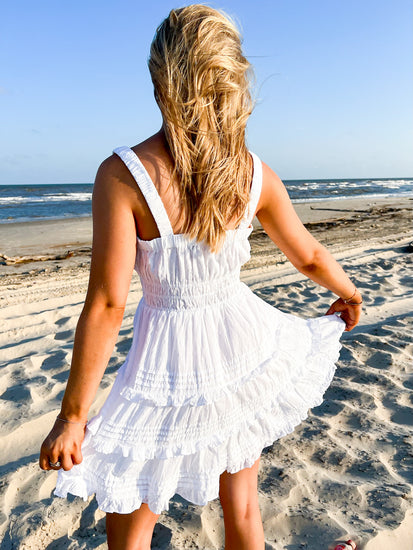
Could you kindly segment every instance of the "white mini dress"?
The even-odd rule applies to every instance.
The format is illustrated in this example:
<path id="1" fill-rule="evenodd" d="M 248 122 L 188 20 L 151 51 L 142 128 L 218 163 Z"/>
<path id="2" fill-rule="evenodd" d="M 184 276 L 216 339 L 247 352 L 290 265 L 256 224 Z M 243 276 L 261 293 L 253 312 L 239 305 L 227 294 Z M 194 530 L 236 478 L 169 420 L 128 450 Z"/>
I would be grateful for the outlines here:
<path id="1" fill-rule="evenodd" d="M 101 410 L 88 422 L 82 447 L 83 461 L 68 471 L 59 470 L 54 495 L 65 497 L 70 493 L 86 499 L 94 493 L 100 509 L 106 512 L 131 513 L 144 502 L 157 514 L 169 509 L 169 501 L 176 494 L 197 505 L 203 505 L 219 496 L 219 476 L 225 471 L 233 473 L 253 465 L 265 447 L 294 430 L 308 415 L 309 409 L 322 403 L 324 394 L 334 375 L 341 345 L 339 341 L 346 324 L 337 314 L 306 319 L 281 311 L 259 298 L 240 279 L 241 266 L 250 258 L 249 236 L 253 228 L 251 224 L 262 186 L 262 163 L 253 152 L 254 170 L 247 212 L 238 228 L 227 231 L 223 249 L 213 254 L 205 243 L 199 243 L 183 234 L 174 234 L 161 198 L 138 156 L 129 147 L 119 147 L 113 151 L 124 161 L 142 192 L 158 226 L 160 237 L 147 241 L 137 238 L 135 268 L 141 280 L 143 294 L 134 316 L 132 345 Z"/>

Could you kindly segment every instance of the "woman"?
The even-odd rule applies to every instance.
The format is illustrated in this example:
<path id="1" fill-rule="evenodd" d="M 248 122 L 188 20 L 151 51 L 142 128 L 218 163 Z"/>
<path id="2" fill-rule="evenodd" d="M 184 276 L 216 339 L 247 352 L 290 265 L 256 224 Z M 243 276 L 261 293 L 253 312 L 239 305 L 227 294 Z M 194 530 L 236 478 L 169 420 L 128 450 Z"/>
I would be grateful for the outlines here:
<path id="1" fill-rule="evenodd" d="M 362 299 L 357 289 L 331 255 L 302 225 L 278 176 L 245 147 L 245 126 L 252 109 L 248 77 L 250 65 L 242 53 L 239 32 L 226 15 L 205 5 L 194 5 L 172 11 L 158 28 L 150 49 L 149 67 L 163 123 L 159 132 L 132 148 L 121 147 L 99 167 L 93 191 L 93 245 L 89 286 L 84 306 L 77 325 L 70 373 L 59 416 L 41 448 L 40 468 L 59 470 L 56 494 L 64 497 L 69 492 L 85 498 L 96 492 L 99 507 L 106 512 L 109 550 L 149 549 L 155 523 L 175 492 L 197 505 L 219 496 L 224 512 L 226 549 L 264 549 L 264 536 L 257 496 L 257 475 L 261 450 L 292 430 L 306 417 L 308 409 L 322 402 L 322 396 L 333 376 L 343 330 L 351 330 L 359 321 Z M 266 232 L 299 271 L 339 296 L 324 316 L 309 320 L 282 312 L 259 299 L 239 278 L 240 267 L 249 257 L 249 238 L 255 214 Z M 134 266 L 141 277 L 143 294 L 135 315 L 133 344 L 101 411 L 87 423 L 88 412 L 117 339 Z"/>

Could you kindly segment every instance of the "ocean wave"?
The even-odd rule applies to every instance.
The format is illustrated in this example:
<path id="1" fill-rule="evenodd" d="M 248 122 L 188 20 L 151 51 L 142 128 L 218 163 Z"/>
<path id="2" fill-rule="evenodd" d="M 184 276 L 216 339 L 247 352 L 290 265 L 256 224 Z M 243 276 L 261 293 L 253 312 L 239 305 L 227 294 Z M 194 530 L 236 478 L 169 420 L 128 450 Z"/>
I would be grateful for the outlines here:
<path id="1" fill-rule="evenodd" d="M 329 181 L 323 180 L 316 181 L 284 180 L 284 182 L 289 189 L 300 190 L 306 189 L 307 190 L 319 190 L 331 188 L 344 189 L 349 187 L 356 188 L 368 188 L 373 186 L 379 188 L 393 188 L 397 189 L 413 185 L 413 179 L 385 179 L 381 180 L 351 180 L 347 181 L 343 180 L 333 180 Z"/>
<path id="2" fill-rule="evenodd" d="M 346 195 L 341 194 L 334 196 L 312 197 L 291 199 L 292 203 L 323 202 L 331 200 L 356 199 L 373 199 L 382 198 L 413 197 L 413 192 L 409 191 L 404 192 L 392 193 L 366 193 Z"/>
<path id="3" fill-rule="evenodd" d="M 92 212 L 91 204 L 92 200 L 93 183 L 80 184 L 8 185 L 0 185 L 0 224 L 21 221 L 90 216 Z M 361 178 L 282 180 L 293 203 L 312 202 L 350 198 L 403 197 L 413 197 L 413 178 Z"/>
<path id="4" fill-rule="evenodd" d="M 40 196 L 10 196 L 0 197 L 0 204 L 3 205 L 23 204 L 34 203 L 64 202 L 72 201 L 79 202 L 83 202 L 90 201 L 92 197 L 92 193 L 83 192 L 77 193 L 58 193 Z"/>

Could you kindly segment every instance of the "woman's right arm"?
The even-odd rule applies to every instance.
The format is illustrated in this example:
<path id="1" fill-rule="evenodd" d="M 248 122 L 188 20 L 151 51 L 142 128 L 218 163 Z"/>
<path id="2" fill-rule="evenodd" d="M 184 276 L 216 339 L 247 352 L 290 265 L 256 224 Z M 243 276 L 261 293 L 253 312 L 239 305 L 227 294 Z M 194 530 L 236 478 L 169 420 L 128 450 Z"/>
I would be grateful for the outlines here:
<path id="1" fill-rule="evenodd" d="M 295 211 L 286 189 L 280 178 L 263 162 L 263 178 L 262 189 L 256 213 L 258 219 L 267 234 L 298 270 L 317 283 L 335 293 L 340 298 L 331 305 L 327 313 L 341 312 L 341 316 L 346 323 L 346 331 L 351 330 L 358 323 L 361 312 L 361 305 L 346 304 L 343 300 L 352 297 L 351 302 L 355 303 L 362 301 L 359 291 L 354 294 L 355 286 L 346 274 L 340 265 L 323 245 L 313 237 L 303 224 Z"/>
<path id="2" fill-rule="evenodd" d="M 85 303 L 77 324 L 74 342 L 70 372 L 59 415 L 64 421 L 57 420 L 42 446 L 39 461 L 41 469 L 51 469 L 50 463 L 60 462 L 66 471 L 82 460 L 80 448 L 84 435 L 85 422 L 91 405 L 115 345 L 122 321 L 133 271 L 136 252 L 136 229 L 132 205 L 136 195 L 135 186 L 126 184 L 119 174 L 124 167 L 122 161 L 116 157 L 109 157 L 99 168 L 94 185 L 92 201 L 93 223 L 93 241 L 89 283 Z"/>

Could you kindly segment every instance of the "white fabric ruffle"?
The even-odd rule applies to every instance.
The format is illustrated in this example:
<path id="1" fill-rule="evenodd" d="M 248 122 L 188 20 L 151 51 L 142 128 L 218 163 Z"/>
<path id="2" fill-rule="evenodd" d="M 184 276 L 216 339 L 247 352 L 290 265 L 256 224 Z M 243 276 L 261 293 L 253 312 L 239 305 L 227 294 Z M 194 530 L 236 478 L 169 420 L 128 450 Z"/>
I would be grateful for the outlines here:
<path id="1" fill-rule="evenodd" d="M 203 405 L 157 406 L 146 404 L 140 399 L 132 401 L 122 396 L 122 384 L 117 379 L 101 411 L 89 422 L 83 448 L 84 461 L 68 472 L 59 471 L 56 495 L 65 497 L 68 492 L 86 498 L 95 492 L 101 510 L 128 513 L 145 501 L 155 513 L 167 510 L 169 499 L 176 493 L 196 504 L 204 504 L 218 496 L 219 476 L 225 470 L 233 473 L 252 465 L 259 456 L 262 449 L 281 437 L 290 433 L 307 417 L 309 409 L 322 403 L 322 396 L 333 378 L 341 345 L 338 340 L 345 326 L 344 320 L 335 315 L 305 320 L 280 312 L 286 323 L 296 322 L 295 331 L 283 345 L 248 375 L 238 387 Z"/>

